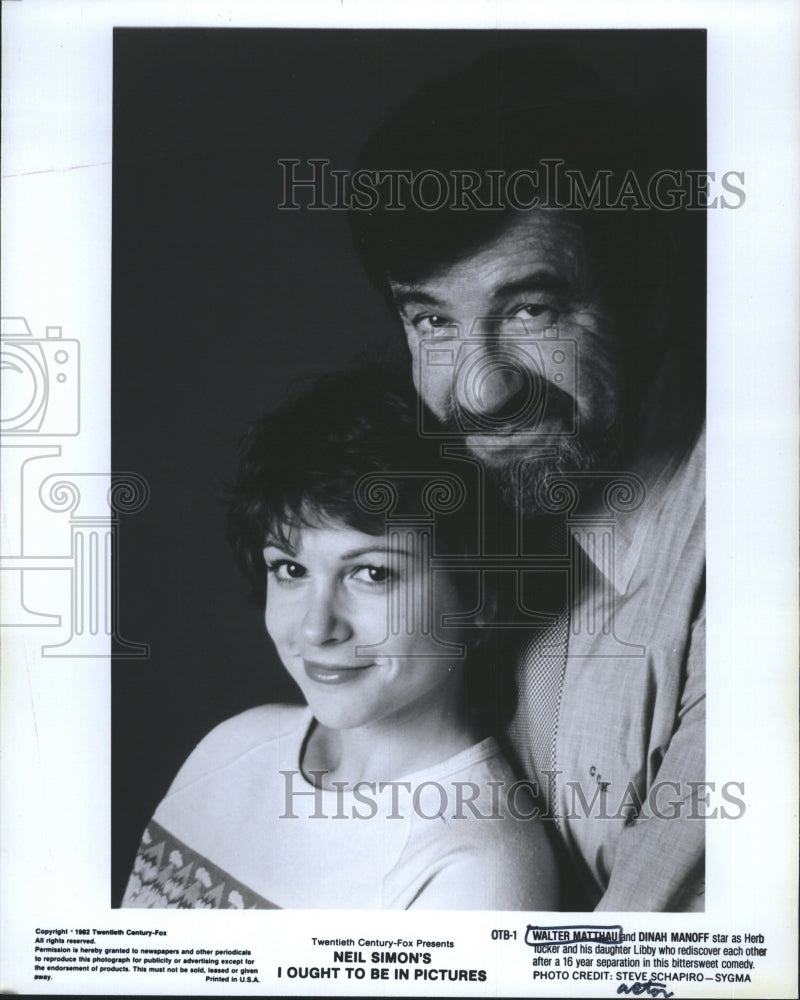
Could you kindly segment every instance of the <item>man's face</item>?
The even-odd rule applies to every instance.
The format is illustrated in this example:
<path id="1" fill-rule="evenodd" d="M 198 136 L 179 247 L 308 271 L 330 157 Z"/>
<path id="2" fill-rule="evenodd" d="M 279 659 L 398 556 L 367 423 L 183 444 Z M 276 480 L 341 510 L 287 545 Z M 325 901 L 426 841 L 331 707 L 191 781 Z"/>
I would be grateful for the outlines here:
<path id="1" fill-rule="evenodd" d="M 393 296 L 404 326 L 412 356 L 416 388 L 433 414 L 449 428 L 460 431 L 470 450 L 514 490 L 521 460 L 523 480 L 532 481 L 549 472 L 595 469 L 611 459 L 616 441 L 620 399 L 615 332 L 602 306 L 579 226 L 563 212 L 537 211 L 517 215 L 501 234 L 471 254 L 413 283 L 391 282 Z"/>

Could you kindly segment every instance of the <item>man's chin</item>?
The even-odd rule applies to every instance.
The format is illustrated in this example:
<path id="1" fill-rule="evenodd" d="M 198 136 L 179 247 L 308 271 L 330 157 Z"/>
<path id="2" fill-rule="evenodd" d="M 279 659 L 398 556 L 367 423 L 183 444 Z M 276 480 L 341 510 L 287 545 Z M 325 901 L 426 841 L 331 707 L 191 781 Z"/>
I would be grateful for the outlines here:
<path id="1" fill-rule="evenodd" d="M 616 442 L 610 435 L 599 441 L 590 443 L 578 437 L 524 445 L 511 443 L 511 439 L 477 435 L 466 438 L 466 443 L 472 453 L 481 463 L 498 490 L 506 505 L 527 515 L 548 512 L 540 506 L 539 498 L 547 480 L 554 476 L 562 476 L 577 472 L 584 473 L 614 468 L 617 451 Z"/>

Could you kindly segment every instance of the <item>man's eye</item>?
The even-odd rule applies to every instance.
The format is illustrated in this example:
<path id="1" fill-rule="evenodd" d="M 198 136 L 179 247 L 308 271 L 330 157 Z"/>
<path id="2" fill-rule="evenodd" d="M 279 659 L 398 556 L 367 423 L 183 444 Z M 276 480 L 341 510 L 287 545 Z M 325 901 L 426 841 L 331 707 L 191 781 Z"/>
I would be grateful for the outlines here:
<path id="1" fill-rule="evenodd" d="M 549 303 L 526 303 L 513 311 L 512 318 L 522 319 L 523 324 L 539 329 L 556 324 L 559 314 L 557 309 Z"/>
<path id="2" fill-rule="evenodd" d="M 306 569 L 300 564 L 287 560 L 276 560 L 267 564 L 267 569 L 270 575 L 272 575 L 276 581 L 286 583 L 300 579 L 306 574 Z"/>
<path id="3" fill-rule="evenodd" d="M 440 334 L 450 332 L 456 337 L 458 333 L 458 324 L 449 318 L 438 314 L 422 314 L 414 317 L 412 323 L 415 328 L 420 334 L 425 335 Z"/>
<path id="4" fill-rule="evenodd" d="M 392 572 L 387 566 L 369 565 L 357 567 L 354 571 L 352 575 L 354 579 L 371 584 L 383 584 L 388 582 L 394 577 Z"/>

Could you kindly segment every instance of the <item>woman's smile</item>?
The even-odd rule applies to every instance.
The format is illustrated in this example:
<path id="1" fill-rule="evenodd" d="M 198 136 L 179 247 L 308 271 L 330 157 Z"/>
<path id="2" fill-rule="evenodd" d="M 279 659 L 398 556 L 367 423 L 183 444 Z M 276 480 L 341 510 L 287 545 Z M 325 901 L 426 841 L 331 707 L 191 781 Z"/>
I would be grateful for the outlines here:
<path id="1" fill-rule="evenodd" d="M 334 685 L 350 683 L 360 678 L 376 664 L 372 663 L 352 665 L 329 665 L 307 660 L 303 660 L 306 676 L 313 681 L 325 685 Z"/>

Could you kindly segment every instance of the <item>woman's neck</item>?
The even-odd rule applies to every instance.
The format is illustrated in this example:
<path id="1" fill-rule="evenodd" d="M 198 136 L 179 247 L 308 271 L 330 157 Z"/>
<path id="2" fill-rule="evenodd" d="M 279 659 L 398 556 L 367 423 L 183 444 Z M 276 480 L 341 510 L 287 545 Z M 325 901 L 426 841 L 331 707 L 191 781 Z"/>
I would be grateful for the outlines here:
<path id="1" fill-rule="evenodd" d="M 352 785 L 360 781 L 381 782 L 390 781 L 437 764 L 474 744 L 479 736 L 469 723 L 464 710 L 460 677 L 454 677 L 450 685 L 437 697 L 407 706 L 400 712 L 355 729 L 330 729 L 318 723 L 314 726 L 306 743 L 302 766 L 303 773 L 324 772 L 321 782 L 322 787 L 333 787 L 334 782 Z"/>

